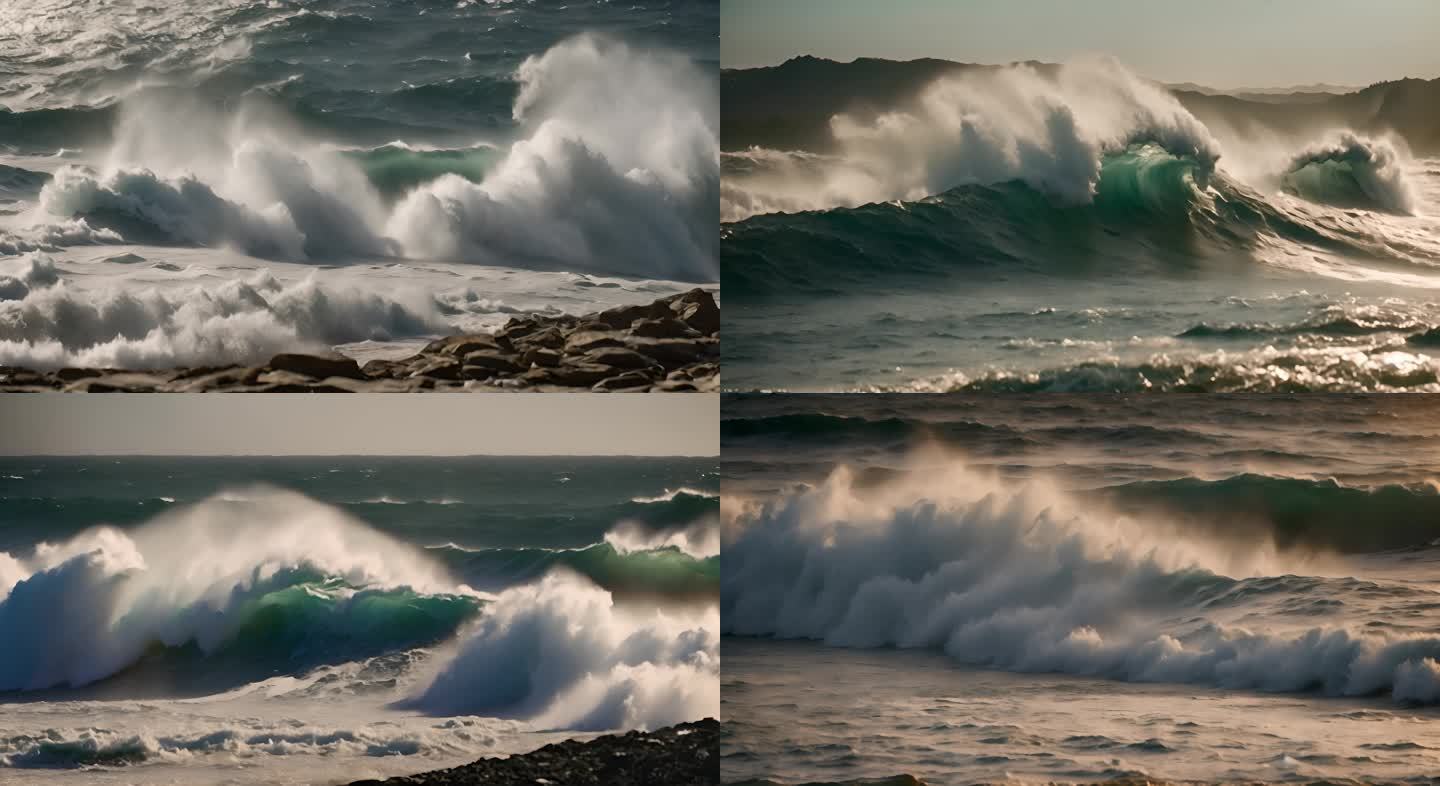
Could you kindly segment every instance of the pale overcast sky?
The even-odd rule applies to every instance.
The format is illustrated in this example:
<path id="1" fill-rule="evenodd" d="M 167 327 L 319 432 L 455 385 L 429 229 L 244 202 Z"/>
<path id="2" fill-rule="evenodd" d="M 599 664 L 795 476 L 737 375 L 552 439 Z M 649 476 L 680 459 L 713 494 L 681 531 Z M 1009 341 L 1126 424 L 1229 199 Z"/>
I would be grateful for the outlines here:
<path id="1" fill-rule="evenodd" d="M 1318 82 L 1357 85 L 1404 77 L 1440 77 L 1440 0 L 1209 0 L 1202 2 L 1151 0 L 721 0 L 721 66 L 732 68 L 773 65 L 802 53 L 846 61 L 862 56 L 895 59 L 933 57 L 969 62 L 1002 63 L 1020 60 L 1065 61 L 1078 54 L 1108 52 L 1147 77 L 1168 82 L 1192 81 L 1220 88 L 1288 86 Z"/>
<path id="2" fill-rule="evenodd" d="M 49 394 L 0 396 L 0 455 L 574 455 L 719 455 L 718 394 L 577 394 L 195 394 L 113 395 Z"/>

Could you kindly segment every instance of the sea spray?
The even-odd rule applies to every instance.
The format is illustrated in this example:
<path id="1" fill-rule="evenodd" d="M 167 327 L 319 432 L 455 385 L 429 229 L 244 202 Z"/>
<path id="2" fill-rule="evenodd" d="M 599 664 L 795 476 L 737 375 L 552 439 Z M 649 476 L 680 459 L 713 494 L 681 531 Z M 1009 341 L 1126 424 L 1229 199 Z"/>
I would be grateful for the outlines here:
<path id="1" fill-rule="evenodd" d="M 1310 201 L 1342 207 L 1373 209 L 1408 215 L 1416 212 L 1420 200 L 1405 172 L 1407 158 L 1394 141 L 1387 139 L 1366 139 L 1348 131 L 1337 134 L 1333 139 L 1312 145 L 1293 156 L 1281 177 L 1283 187 Z"/>
<path id="2" fill-rule="evenodd" d="M 698 612 L 639 610 L 615 606 L 609 593 L 563 573 L 552 573 L 539 582 L 500 593 L 451 661 L 430 684 L 403 705 L 438 715 L 476 715 L 527 720 L 540 729 L 604 730 L 619 728 L 653 728 L 719 714 L 719 622 L 714 607 Z M 513 675 L 506 679 L 494 679 L 496 674 Z"/>
<path id="3" fill-rule="evenodd" d="M 1129 681 L 1197 683 L 1223 688 L 1271 691 L 1319 690 L 1329 695 L 1391 694 L 1396 700 L 1417 701 L 1435 694 L 1427 661 L 1440 655 L 1440 638 L 1418 634 L 1376 634 L 1341 626 L 1258 625 L 1244 614 L 1245 604 L 1262 602 L 1274 592 L 1336 597 L 1351 580 L 1316 575 L 1319 565 L 1276 550 L 1264 536 L 1243 544 L 1212 540 L 1156 520 L 1127 517 L 1036 482 L 1008 482 L 954 464 L 878 486 L 862 485 L 843 467 L 822 484 L 731 508 L 722 566 L 722 627 L 726 633 L 814 639 L 838 646 L 936 649 L 965 664 L 1023 672 L 1059 672 Z M 1395 584 L 1384 589 L 1397 597 L 1428 591 Z"/>
<path id="4" fill-rule="evenodd" d="M 422 552 L 379 533 L 334 508 L 290 492 L 254 488 L 239 505 L 217 497 L 167 513 L 134 530 L 97 527 L 60 543 L 41 543 L 30 556 L 7 555 L 0 576 L 7 584 L 0 606 L 0 637 L 9 643 L 0 656 L 0 691 L 88 685 L 135 665 L 153 645 L 175 648 L 191 645 L 211 654 L 276 633 L 275 625 L 298 625 L 298 633 L 340 638 L 360 652 L 432 640 L 453 631 L 476 607 L 476 592 L 450 578 L 445 569 Z M 385 630 L 392 623 L 417 638 L 401 642 Z M 282 660 L 297 644 L 281 636 L 278 643 Z"/>
<path id="5" fill-rule="evenodd" d="M 66 366 L 90 366 L 139 369 L 200 365 L 220 359 L 230 362 L 259 363 L 284 350 L 324 350 L 333 345 L 366 340 L 389 340 L 429 335 L 448 329 L 438 297 L 402 285 L 385 287 L 386 292 L 370 291 L 360 284 L 325 283 L 314 276 L 283 284 L 266 270 L 216 285 L 198 283 L 169 290 L 81 289 L 66 285 L 72 273 L 57 267 L 49 257 L 31 255 L 21 275 L 0 279 L 0 363 L 45 369 Z M 37 278 L 37 266 L 43 266 L 48 274 Z"/>
<path id="6" fill-rule="evenodd" d="M 79 219 L 131 242 L 223 246 L 263 258 L 298 262 L 396 256 L 697 281 L 716 280 L 713 206 L 719 191 L 718 92 L 711 77 L 685 55 L 640 47 L 606 36 L 585 33 L 522 62 L 515 76 L 521 87 L 513 110 L 520 138 L 501 153 L 480 145 L 463 152 L 356 155 L 310 138 L 294 120 L 262 94 L 247 95 L 236 107 L 221 107 L 177 91 L 139 93 L 121 106 L 112 144 L 102 166 L 63 165 L 40 190 L 37 207 L 29 215 L 32 234 L 61 220 Z M 168 119 L 181 114 L 202 131 L 176 141 L 168 132 Z"/>
<path id="7" fill-rule="evenodd" d="M 620 269 L 631 274 L 691 280 L 715 280 L 713 208 L 719 186 L 718 96 L 712 80 L 687 59 L 674 54 L 647 52 L 604 36 L 584 35 L 524 61 L 516 75 L 522 87 L 514 109 L 523 136 L 478 184 L 454 175 L 442 177 L 403 199 L 387 226 L 412 255 L 446 258 L 477 256 L 483 260 L 544 259 L 578 263 L 589 269 Z M 576 195 L 595 195 L 577 204 Z"/>

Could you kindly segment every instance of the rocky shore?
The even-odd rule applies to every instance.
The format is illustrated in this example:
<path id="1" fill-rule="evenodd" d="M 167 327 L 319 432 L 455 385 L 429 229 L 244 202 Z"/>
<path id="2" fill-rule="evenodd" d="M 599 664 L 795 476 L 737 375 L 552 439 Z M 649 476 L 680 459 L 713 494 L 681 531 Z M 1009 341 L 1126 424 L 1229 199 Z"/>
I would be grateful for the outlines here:
<path id="1" fill-rule="evenodd" d="M 414 356 L 398 360 L 371 360 L 362 366 L 353 359 L 337 355 L 280 354 L 263 365 L 176 369 L 162 372 L 68 367 L 47 373 L 18 367 L 0 367 L 0 391 L 137 392 L 401 392 L 468 390 L 680 392 L 718 392 L 720 311 L 711 293 L 697 289 L 642 305 L 617 307 L 589 315 L 528 315 L 514 318 L 496 332 L 453 336 L 435 340 Z"/>
<path id="2" fill-rule="evenodd" d="M 719 784 L 719 723 L 714 718 L 649 732 L 631 732 L 621 735 L 607 735 L 585 742 L 569 740 L 508 758 L 491 758 L 454 768 L 383 780 L 356 781 L 348 786 L 534 786 L 541 783 L 556 786 L 707 786 Z"/>

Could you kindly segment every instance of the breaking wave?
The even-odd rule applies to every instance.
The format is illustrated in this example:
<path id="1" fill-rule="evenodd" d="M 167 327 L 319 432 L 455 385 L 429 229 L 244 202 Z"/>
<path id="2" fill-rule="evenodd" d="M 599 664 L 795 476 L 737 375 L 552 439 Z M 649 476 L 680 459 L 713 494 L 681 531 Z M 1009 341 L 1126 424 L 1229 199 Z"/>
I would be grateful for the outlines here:
<path id="1" fill-rule="evenodd" d="M 736 506 L 726 528 L 721 583 L 722 628 L 725 633 L 815 639 L 834 646 L 930 648 L 966 664 L 1022 672 L 1057 672 L 1130 681 L 1192 683 L 1237 690 L 1315 691 L 1334 696 L 1388 695 L 1401 702 L 1434 702 L 1440 695 L 1440 638 L 1426 634 L 1374 632 L 1351 612 L 1347 624 L 1314 624 L 1316 616 L 1332 616 L 1337 605 L 1377 597 L 1428 602 L 1429 590 L 1408 584 L 1326 576 L 1323 564 L 1283 551 L 1264 536 L 1237 541 L 1197 536 L 1160 518 L 1123 515 L 1036 482 L 1015 484 L 953 464 L 879 487 L 861 488 L 844 467 L 820 485 Z"/>
<path id="2" fill-rule="evenodd" d="M 1401 154 L 1390 141 L 1365 139 L 1346 132 L 1332 141 L 1313 146 L 1295 155 L 1281 179 L 1284 187 L 1307 200 L 1340 207 L 1373 209 L 1403 214 L 1412 214 L 1417 210 L 1418 198 L 1401 165 Z"/>
<path id="3" fill-rule="evenodd" d="M 0 692 L 85 686 L 158 661 L 178 681 L 187 663 L 200 658 L 213 664 L 199 671 L 207 687 L 248 683 L 258 675 L 284 673 L 428 643 L 453 635 L 481 607 L 478 593 L 454 582 L 440 563 L 330 507 L 289 492 L 254 489 L 239 507 L 216 498 L 164 514 L 136 529 L 94 528 L 61 543 L 41 543 L 28 554 L 0 554 L 0 634 L 8 644 L 0 654 Z"/>
<path id="4" fill-rule="evenodd" d="M 370 292 L 357 285 L 323 284 L 313 276 L 284 284 L 264 270 L 247 279 L 162 289 L 83 289 L 69 285 L 53 261 L 42 255 L 29 255 L 0 268 L 0 365 L 16 365 L 40 369 L 73 366 L 144 369 L 231 362 L 260 362 L 282 351 L 322 350 L 334 345 L 367 340 L 388 340 L 437 334 L 449 330 L 435 295 L 418 292 Z"/>
<path id="5" fill-rule="evenodd" d="M 833 294 L 898 274 L 923 276 L 962 273 L 979 267 L 1052 273 L 1085 270 L 1097 263 L 1128 274 L 1190 269 L 1197 260 L 1273 259 L 1275 245 L 1427 267 L 1440 261 L 1440 250 L 1379 226 L 1361 226 L 1306 207 L 1305 202 L 1402 214 L 1418 210 L 1417 190 L 1407 174 L 1408 156 L 1396 142 L 1341 131 L 1275 163 L 1273 150 L 1241 150 L 1242 164 L 1227 170 L 1220 141 L 1167 91 L 1137 78 L 1113 60 L 1080 60 L 1048 71 L 1025 65 L 939 78 L 913 101 L 872 117 L 837 115 L 831 121 L 834 153 L 752 149 L 725 153 L 722 204 L 724 273 L 727 292 L 744 297 L 791 291 Z M 1306 201 L 1284 200 L 1281 189 Z"/>
<path id="6" fill-rule="evenodd" d="M 562 574 L 552 574 L 536 584 L 504 591 L 495 599 L 454 658 L 430 684 L 402 705 L 441 715 L 468 714 L 527 720 L 538 728 L 584 730 L 627 728 L 649 729 L 717 715 L 719 708 L 719 622 L 714 608 L 694 613 L 631 610 L 614 605 L 610 594 L 582 580 Z M 495 679 L 496 674 L 514 675 L 507 679 Z"/>
<path id="7" fill-rule="evenodd" d="M 149 91 L 131 96 L 108 115 L 114 127 L 106 162 L 101 167 L 63 166 L 40 189 L 29 232 L 60 246 L 76 241 L 51 227 L 77 221 L 106 235 L 84 235 L 82 242 L 97 241 L 230 247 L 261 258 L 298 261 L 400 256 L 697 281 L 718 279 L 713 213 L 719 190 L 718 93 L 714 78 L 684 55 L 638 48 L 608 37 L 588 34 L 572 38 L 524 61 L 515 75 L 520 87 L 514 110 L 521 137 L 506 149 L 417 150 L 394 144 L 366 151 L 343 151 L 308 142 L 298 122 L 257 93 L 230 107 L 217 107 L 181 91 Z M 177 142 L 168 127 L 175 117 L 186 117 L 193 132 Z M 0 249 L 34 250 L 44 244 L 0 237 Z"/>

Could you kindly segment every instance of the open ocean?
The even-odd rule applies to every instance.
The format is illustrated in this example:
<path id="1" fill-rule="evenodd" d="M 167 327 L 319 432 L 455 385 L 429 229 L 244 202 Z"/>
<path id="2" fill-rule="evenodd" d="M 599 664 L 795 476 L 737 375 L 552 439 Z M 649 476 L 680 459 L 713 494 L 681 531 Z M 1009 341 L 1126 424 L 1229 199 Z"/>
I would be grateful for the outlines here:
<path id="1" fill-rule="evenodd" d="M 1281 134 L 1247 112 L 1284 116 L 1273 105 L 1214 99 L 1217 109 L 1204 113 L 1110 60 L 1081 61 L 1056 67 L 1009 67 L 937 78 L 915 100 L 879 117 L 842 113 L 829 118 L 826 149 L 791 150 L 727 145 L 723 158 L 721 253 L 727 299 L 726 386 L 733 390 L 961 392 L 1304 391 L 1439 391 L 1440 159 L 1412 152 L 1401 137 L 1359 133 L 1320 113 L 1304 128 Z M 1387 97 L 1356 94 L 1335 99 L 1334 104 L 1398 106 L 1411 83 L 1395 83 Z M 766 73 L 738 72 L 758 80 L 815 67 L 797 60 Z M 1422 117 L 1434 101 L 1419 98 L 1407 116 Z"/>
<path id="2" fill-rule="evenodd" d="M 7 783 L 334 783 L 455 766 L 485 756 L 528 751 L 552 741 L 617 729 L 652 728 L 718 715 L 718 467 L 715 458 L 122 458 L 0 458 L 0 758 L 0 781 Z"/>
<path id="3" fill-rule="evenodd" d="M 722 696 L 724 781 L 837 782 L 908 774 L 944 785 L 1002 781 L 1425 782 L 1440 764 L 1440 581 L 1440 490 L 1440 402 L 1429 396 L 1176 396 L 950 395 L 727 397 L 722 410 Z"/>
<path id="4" fill-rule="evenodd" d="M 598 0 L 456 1 L 452 0 L 203 0 L 155 5 L 134 0 L 42 0 L 0 6 L 0 364 L 45 368 L 68 365 L 146 368 L 256 361 L 279 351 L 336 348 L 357 358 L 403 356 L 435 335 L 494 328 L 516 314 L 594 311 L 718 282 L 714 210 L 718 197 L 718 4 L 712 0 L 661 0 L 641 6 Z"/>

